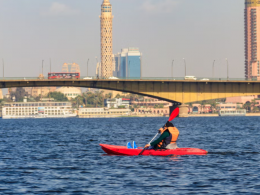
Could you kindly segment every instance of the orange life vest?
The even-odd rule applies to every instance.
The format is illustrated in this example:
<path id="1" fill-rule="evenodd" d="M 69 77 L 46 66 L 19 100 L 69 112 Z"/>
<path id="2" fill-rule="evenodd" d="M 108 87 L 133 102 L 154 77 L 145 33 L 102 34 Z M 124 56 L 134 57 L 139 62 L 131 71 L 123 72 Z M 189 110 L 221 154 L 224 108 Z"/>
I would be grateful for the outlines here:
<path id="1" fill-rule="evenodd" d="M 158 146 L 158 148 L 162 147 L 166 147 L 167 145 L 172 143 L 177 142 L 177 141 L 179 134 L 179 130 L 175 127 L 168 127 L 168 128 L 162 131 L 161 134 L 161 135 L 166 131 L 168 130 L 170 134 L 170 136 L 161 141 L 157 146 Z"/>

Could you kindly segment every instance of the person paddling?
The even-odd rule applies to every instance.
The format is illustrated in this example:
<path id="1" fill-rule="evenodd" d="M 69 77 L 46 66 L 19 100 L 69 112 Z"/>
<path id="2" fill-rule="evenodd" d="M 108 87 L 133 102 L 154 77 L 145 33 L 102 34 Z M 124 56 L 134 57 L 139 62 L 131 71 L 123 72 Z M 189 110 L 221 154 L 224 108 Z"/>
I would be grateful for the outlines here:
<path id="1" fill-rule="evenodd" d="M 176 149 L 177 147 L 177 142 L 176 144 L 179 134 L 179 130 L 175 127 L 174 126 L 171 122 L 167 121 L 167 122 L 164 126 L 164 127 L 159 129 L 159 132 L 161 135 L 158 139 L 145 146 L 146 149 Z"/>

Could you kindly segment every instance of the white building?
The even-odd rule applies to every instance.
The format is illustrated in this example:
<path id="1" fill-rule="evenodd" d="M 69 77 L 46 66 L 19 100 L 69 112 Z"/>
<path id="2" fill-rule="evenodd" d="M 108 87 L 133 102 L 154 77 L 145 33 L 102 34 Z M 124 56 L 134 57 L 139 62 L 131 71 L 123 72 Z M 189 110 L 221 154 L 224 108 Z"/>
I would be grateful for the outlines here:
<path id="1" fill-rule="evenodd" d="M 2 118 L 5 119 L 26 118 L 59 118 L 76 117 L 76 113 L 73 113 L 72 107 L 70 102 L 14 102 L 12 103 L 7 103 L 3 105 L 2 110 Z"/>
<path id="2" fill-rule="evenodd" d="M 69 100 L 74 98 L 80 95 L 82 95 L 82 92 L 80 88 L 74 87 L 61 87 L 57 89 L 56 92 L 59 92 L 64 94 Z"/>
<path id="3" fill-rule="evenodd" d="M 118 108 L 120 106 L 124 106 L 125 108 L 129 108 L 130 103 L 130 99 L 122 98 L 114 98 L 112 99 L 105 99 L 104 101 L 104 105 L 108 108 Z"/>
<path id="4" fill-rule="evenodd" d="M 98 108 L 79 108 L 78 117 L 81 118 L 108 118 L 124 116 L 129 116 L 131 112 L 130 109 L 116 109 Z"/>

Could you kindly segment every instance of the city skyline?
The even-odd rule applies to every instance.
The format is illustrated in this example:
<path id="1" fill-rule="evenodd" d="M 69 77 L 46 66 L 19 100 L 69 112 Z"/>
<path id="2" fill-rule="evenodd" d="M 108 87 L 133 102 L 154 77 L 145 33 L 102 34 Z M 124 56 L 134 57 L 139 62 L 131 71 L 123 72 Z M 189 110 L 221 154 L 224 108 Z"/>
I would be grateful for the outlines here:
<path id="1" fill-rule="evenodd" d="M 170 77 L 172 60 L 174 60 L 174 77 L 184 76 L 184 70 L 183 57 L 187 63 L 187 75 L 192 75 L 200 77 L 211 77 L 213 59 L 215 62 L 215 77 L 226 77 L 226 57 L 229 61 L 230 77 L 244 78 L 244 19 L 244 1 L 222 1 L 207 3 L 202 0 L 191 2 L 186 0 L 180 1 L 169 1 L 165 0 L 157 1 L 145 1 L 141 2 L 134 0 L 130 2 L 124 2 L 117 0 L 109 0 L 113 5 L 114 25 L 114 53 L 122 48 L 139 47 L 143 54 L 143 76 L 158 77 Z M 0 4 L 2 30 L 0 34 L 0 51 L 5 61 L 5 76 L 37 76 L 41 70 L 41 61 L 45 59 L 44 72 L 45 76 L 49 68 L 48 59 L 52 58 L 52 70 L 56 72 L 64 61 L 70 62 L 76 61 L 81 65 L 82 75 L 86 75 L 87 59 L 90 59 L 89 66 L 89 75 L 94 75 L 96 66 L 96 56 L 100 59 L 99 53 L 100 49 L 100 23 L 97 17 L 100 13 L 100 6 L 103 1 L 78 1 L 74 3 L 68 0 L 56 1 L 34 2 L 30 0 L 23 0 L 12 4 L 13 0 L 9 1 L 3 0 Z M 74 50 L 67 50 L 68 45 L 73 46 Z M 190 9 L 186 4 L 197 9 Z"/>

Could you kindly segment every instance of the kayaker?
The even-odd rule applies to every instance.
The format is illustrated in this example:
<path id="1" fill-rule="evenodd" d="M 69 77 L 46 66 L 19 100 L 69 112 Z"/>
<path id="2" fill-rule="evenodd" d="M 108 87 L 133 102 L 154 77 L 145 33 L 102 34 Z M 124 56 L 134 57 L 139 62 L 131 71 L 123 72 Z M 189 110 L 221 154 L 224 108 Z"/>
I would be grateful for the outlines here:
<path id="1" fill-rule="evenodd" d="M 171 122 L 167 121 L 167 122 L 164 126 L 164 127 L 159 129 L 159 131 L 161 134 L 161 136 L 156 140 L 145 146 L 148 149 L 176 149 L 177 147 L 177 142 L 176 144 L 179 135 L 179 131 L 178 130 Z"/>

